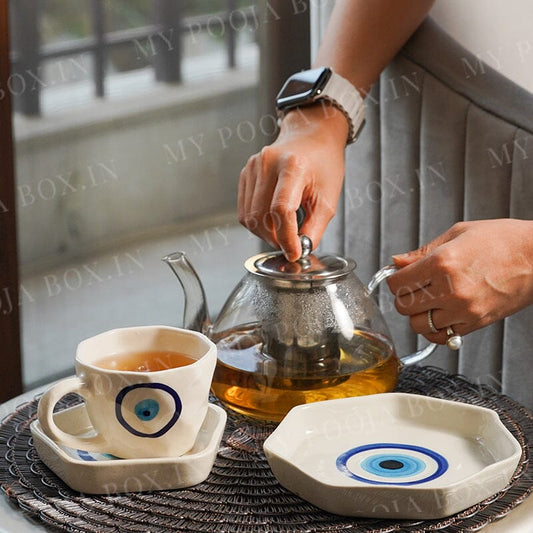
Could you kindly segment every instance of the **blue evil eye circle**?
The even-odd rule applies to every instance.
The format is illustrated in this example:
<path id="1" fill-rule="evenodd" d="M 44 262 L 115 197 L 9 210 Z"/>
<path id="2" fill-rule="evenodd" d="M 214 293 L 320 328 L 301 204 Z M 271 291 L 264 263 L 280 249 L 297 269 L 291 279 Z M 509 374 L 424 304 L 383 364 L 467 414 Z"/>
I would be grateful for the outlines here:
<path id="1" fill-rule="evenodd" d="M 139 402 L 135 405 L 134 410 L 135 414 L 139 420 L 146 421 L 152 420 L 156 417 L 159 411 L 159 404 L 156 400 L 152 399 L 146 399 Z"/>
<path id="2" fill-rule="evenodd" d="M 160 437 L 173 427 L 181 415 L 182 403 L 178 394 L 173 388 L 161 383 L 141 383 L 124 387 L 117 395 L 115 401 L 115 415 L 120 424 L 127 430 L 135 436 L 153 438 Z"/>
<path id="3" fill-rule="evenodd" d="M 367 472 L 379 476 L 390 478 L 395 478 L 414 475 L 424 471 L 427 465 L 417 457 L 412 457 L 407 455 L 397 454 L 379 454 L 377 455 L 368 457 L 361 462 L 361 468 Z"/>
<path id="4" fill-rule="evenodd" d="M 337 469 L 350 478 L 366 483 L 378 485 L 415 485 L 425 483 L 439 477 L 448 470 L 448 462 L 441 454 L 424 447 L 406 444 L 392 443 L 376 443 L 353 448 L 339 455 L 336 461 Z"/>

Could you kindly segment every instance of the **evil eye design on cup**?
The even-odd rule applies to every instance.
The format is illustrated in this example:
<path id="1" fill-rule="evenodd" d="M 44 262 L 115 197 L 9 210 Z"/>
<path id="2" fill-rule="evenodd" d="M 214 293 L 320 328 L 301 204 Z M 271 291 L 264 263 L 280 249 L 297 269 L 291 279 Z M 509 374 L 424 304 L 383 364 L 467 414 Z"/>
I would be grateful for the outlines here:
<path id="1" fill-rule="evenodd" d="M 140 383 L 125 387 L 117 394 L 115 402 L 115 410 L 116 418 L 122 426 L 135 436 L 154 438 L 160 437 L 173 427 L 181 415 L 182 403 L 177 391 L 167 385 L 160 383 Z"/>
<path id="2" fill-rule="evenodd" d="M 157 415 L 159 411 L 159 404 L 156 400 L 152 399 L 147 399 L 141 401 L 136 404 L 134 410 L 135 414 L 140 420 L 144 421 L 148 421 L 154 419 Z"/>
<path id="3" fill-rule="evenodd" d="M 350 478 L 366 483 L 378 485 L 415 485 L 425 483 L 439 477 L 448 470 L 448 461 L 441 454 L 424 447 L 406 444 L 394 443 L 374 443 L 353 448 L 339 455 L 336 461 L 337 469 Z"/>

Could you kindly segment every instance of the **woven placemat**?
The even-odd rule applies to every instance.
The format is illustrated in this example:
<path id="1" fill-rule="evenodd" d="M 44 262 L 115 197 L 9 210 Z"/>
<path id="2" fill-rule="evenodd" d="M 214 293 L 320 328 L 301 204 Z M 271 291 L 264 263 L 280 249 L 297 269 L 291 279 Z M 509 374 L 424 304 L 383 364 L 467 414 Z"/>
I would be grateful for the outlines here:
<path id="1" fill-rule="evenodd" d="M 441 520 L 423 521 L 357 519 L 338 516 L 322 511 L 281 487 L 271 472 L 262 450 L 262 443 L 274 428 L 273 424 L 262 424 L 229 414 L 227 426 L 213 470 L 206 481 L 189 489 L 103 496 L 87 496 L 74 491 L 67 486 L 41 462 L 33 446 L 29 426 L 36 416 L 37 398 L 19 407 L 2 421 L 0 428 L 0 478 L 1 488 L 15 506 L 54 531 L 87 532 L 136 532 L 143 533 L 184 532 L 234 533 L 363 532 L 372 533 L 445 531 L 450 532 L 476 531 L 505 515 L 527 498 L 532 489 L 533 462 L 530 458 L 533 435 L 533 414 L 509 398 L 499 394 L 486 386 L 475 385 L 461 376 L 451 376 L 434 367 L 407 367 L 402 370 L 397 390 L 466 402 L 496 410 L 506 426 L 522 445 L 523 455 L 512 480 L 504 490 L 460 513 Z M 72 398 L 63 402 L 65 406 L 80 401 Z"/>

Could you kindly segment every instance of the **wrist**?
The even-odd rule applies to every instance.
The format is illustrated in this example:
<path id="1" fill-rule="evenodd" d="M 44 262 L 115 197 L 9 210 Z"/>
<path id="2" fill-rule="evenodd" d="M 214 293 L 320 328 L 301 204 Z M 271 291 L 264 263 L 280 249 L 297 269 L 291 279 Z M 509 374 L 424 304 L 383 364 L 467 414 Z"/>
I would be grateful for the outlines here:
<path id="1" fill-rule="evenodd" d="M 349 124 L 347 119 L 343 112 L 339 110 L 336 106 L 326 101 L 319 101 L 311 105 L 295 108 L 287 111 L 280 123 L 280 137 L 282 138 L 288 135 L 297 134 L 312 134 L 316 132 L 322 136 L 340 144 L 344 150 L 349 132 Z"/>

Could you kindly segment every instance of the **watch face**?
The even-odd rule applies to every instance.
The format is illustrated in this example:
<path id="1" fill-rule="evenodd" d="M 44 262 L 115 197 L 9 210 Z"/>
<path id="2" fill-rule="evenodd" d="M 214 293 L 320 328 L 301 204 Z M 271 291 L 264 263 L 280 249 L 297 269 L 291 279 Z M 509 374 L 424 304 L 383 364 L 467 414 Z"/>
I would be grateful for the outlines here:
<path id="1" fill-rule="evenodd" d="M 285 109 L 309 103 L 313 101 L 314 97 L 320 93 L 329 79 L 332 71 L 328 68 L 319 68 L 300 72 L 293 75 L 286 81 L 279 93 L 276 100 L 277 107 L 280 109 Z"/>

